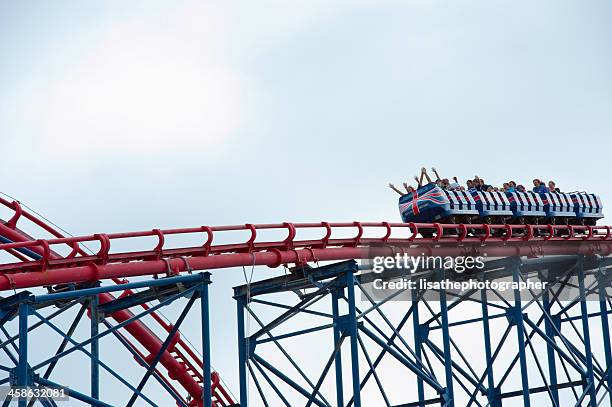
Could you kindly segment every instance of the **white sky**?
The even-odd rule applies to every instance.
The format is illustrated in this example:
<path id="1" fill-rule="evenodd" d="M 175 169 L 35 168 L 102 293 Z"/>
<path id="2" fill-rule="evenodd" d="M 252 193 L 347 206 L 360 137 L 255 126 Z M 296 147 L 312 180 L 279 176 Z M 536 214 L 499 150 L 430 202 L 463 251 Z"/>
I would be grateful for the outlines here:
<path id="1" fill-rule="evenodd" d="M 600 193 L 606 207 L 612 200 L 608 181 L 611 169 L 612 87 L 611 27 L 612 6 L 604 0 L 586 3 L 548 1 L 534 2 L 344 1 L 265 2 L 113 1 L 86 5 L 67 1 L 0 3 L 0 191 L 12 194 L 75 234 L 213 224 L 337 220 L 398 220 L 395 197 L 385 184 L 409 179 L 422 165 L 438 167 L 445 176 L 471 177 L 476 173 L 495 185 L 512 178 L 525 184 L 535 177 L 555 180 L 565 190 L 583 189 Z M 241 271 L 215 272 L 216 323 L 221 337 L 234 335 L 233 301 L 229 287 L 242 281 Z M 213 342 L 217 354 L 226 356 L 215 363 L 234 385 L 234 340 Z"/>

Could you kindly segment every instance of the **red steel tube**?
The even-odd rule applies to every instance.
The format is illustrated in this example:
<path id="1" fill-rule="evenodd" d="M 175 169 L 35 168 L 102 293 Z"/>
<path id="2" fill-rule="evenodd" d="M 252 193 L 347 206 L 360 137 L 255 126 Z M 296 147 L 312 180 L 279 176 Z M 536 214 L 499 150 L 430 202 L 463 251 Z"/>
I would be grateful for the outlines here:
<path id="1" fill-rule="evenodd" d="M 49 269 L 44 272 L 31 272 L 0 275 L 0 290 L 31 287 L 74 282 L 94 281 L 102 279 L 160 274 L 166 273 L 169 266 L 176 273 L 188 271 L 184 259 L 172 258 L 167 260 L 155 260 L 121 263 L 111 263 L 104 265 L 87 265 L 72 267 L 64 267 Z M 353 259 L 365 258 L 374 254 L 379 255 L 390 252 L 394 249 L 390 246 L 370 249 L 366 247 L 333 247 L 322 249 L 281 250 L 243 253 L 234 253 L 212 256 L 196 256 L 189 258 L 189 265 L 192 270 L 204 270 L 254 265 L 276 266 L 282 264 Z M 421 255 L 425 249 L 432 255 L 460 256 L 470 254 L 495 257 L 573 254 L 600 254 L 605 256 L 612 254 L 612 242 L 570 242 L 542 241 L 538 244 L 523 243 L 499 245 L 437 245 L 433 246 L 425 245 L 403 248 L 403 252 Z"/>

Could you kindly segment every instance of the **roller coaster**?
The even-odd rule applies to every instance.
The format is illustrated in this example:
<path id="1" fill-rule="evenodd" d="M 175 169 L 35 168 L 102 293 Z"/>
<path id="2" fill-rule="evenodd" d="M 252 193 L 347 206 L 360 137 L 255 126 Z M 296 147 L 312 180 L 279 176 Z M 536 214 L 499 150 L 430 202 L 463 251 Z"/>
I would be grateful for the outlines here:
<path id="1" fill-rule="evenodd" d="M 0 314 L 3 337 L 0 347 L 6 356 L 0 367 L 5 376 L 0 383 L 13 386 L 66 387 L 71 399 L 90 405 L 108 406 L 100 386 L 100 368 L 128 389 L 129 400 L 119 405 L 242 406 L 253 405 L 386 406 L 459 405 L 501 406 L 504 400 L 519 398 L 523 405 L 611 405 L 612 365 L 609 324 L 612 227 L 587 223 L 563 224 L 403 222 L 337 222 L 258 224 L 210 226 L 75 236 L 67 236 L 16 202 L 0 198 L 0 203 L 7 214 L 0 223 Z M 398 253 L 458 256 L 487 255 L 486 278 L 521 279 L 560 268 L 556 288 L 525 303 L 517 291 L 512 300 L 487 298 L 484 290 L 478 298 L 460 298 L 447 304 L 447 292 L 439 292 L 438 310 L 416 292 L 395 323 L 389 315 L 390 298 L 374 299 L 364 289 L 369 277 L 367 271 L 353 260 Z M 234 398 L 211 366 L 210 307 L 208 292 L 212 280 L 208 270 L 262 266 L 289 271 L 235 288 L 238 347 L 238 400 Z M 100 338 L 112 335 L 131 355 L 145 374 L 135 385 L 117 373 L 99 357 Z M 281 342 L 329 332 L 331 348 L 319 374 L 310 374 L 296 357 L 317 358 L 308 348 L 291 353 Z M 56 366 L 74 352 L 84 353 L 90 360 L 91 381 L 89 390 L 78 389 L 51 377 Z M 28 338 L 44 325 L 63 338 L 54 355 L 35 363 L 28 351 Z M 195 347 L 182 337 L 179 327 L 196 301 L 201 302 L 201 347 Z M 470 358 L 452 331 L 465 326 L 477 326 L 482 344 Z M 167 394 L 166 404 L 158 404 L 142 391 L 152 377 Z M 180 317 L 170 323 L 159 312 L 163 306 L 188 298 Z M 79 342 L 72 335 L 85 314 L 90 319 L 90 338 Z M 452 320 L 452 313 L 469 303 L 478 305 L 479 315 Z M 79 309 L 68 329 L 54 324 L 54 317 Z M 385 380 L 397 380 L 398 374 L 406 380 L 398 388 L 414 385 L 414 391 L 393 392 Z M 52 398 L 18 399 L 19 407 L 33 404 L 56 405 Z M 577 289 L 577 296 L 562 303 L 559 293 L 568 288 Z M 503 351 L 512 330 L 516 331 L 515 349 Z M 115 246 L 138 247 L 144 241 L 153 243 L 146 249 L 120 251 Z M 272 313 L 258 314 L 256 307 L 267 307 L 280 313 L 266 322 Z M 356 294 L 360 291 L 368 309 L 360 309 Z M 320 308 L 324 297 L 330 299 L 331 310 Z M 258 329 L 250 333 L 248 319 L 256 320 Z M 503 370 L 502 358 L 515 350 Z M 597 319 L 600 333 L 592 333 L 593 321 Z M 388 359 L 394 360 L 394 366 L 378 367 Z M 504 325 L 495 336 L 492 323 Z M 569 269 L 577 279 L 563 279 Z M 369 355 L 375 347 L 381 352 L 374 358 Z M 589 304 L 587 295 L 595 295 L 597 300 Z M 343 352 L 345 341 L 349 343 L 349 353 Z M 558 377 L 562 366 L 566 379 Z M 541 363 L 542 351 L 548 359 Z M 171 242 L 196 242 L 188 245 Z"/>

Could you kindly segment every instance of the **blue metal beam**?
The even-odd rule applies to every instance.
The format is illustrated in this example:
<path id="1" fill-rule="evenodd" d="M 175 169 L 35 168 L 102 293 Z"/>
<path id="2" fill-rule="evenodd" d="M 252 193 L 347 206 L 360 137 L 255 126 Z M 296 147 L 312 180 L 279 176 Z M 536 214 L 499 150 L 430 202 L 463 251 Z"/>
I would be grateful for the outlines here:
<path id="1" fill-rule="evenodd" d="M 527 365 L 525 349 L 525 334 L 523 317 L 522 312 L 521 295 L 519 290 L 515 287 L 514 292 L 514 315 L 517 332 L 521 377 L 523 401 L 524 407 L 530 407 L 530 403 L 529 386 Z M 518 285 L 520 281 L 520 259 L 516 259 L 516 262 L 511 266 L 514 283 Z"/>
<path id="2" fill-rule="evenodd" d="M 99 339 L 94 339 L 91 343 L 90 347 L 91 355 L 91 397 L 94 399 L 100 399 L 100 385 L 99 362 Z M 96 338 L 99 333 L 98 296 L 96 295 L 92 295 L 90 301 L 90 333 L 92 338 Z"/>
<path id="3" fill-rule="evenodd" d="M 353 403 L 355 407 L 361 407 L 361 397 L 359 363 L 357 332 L 357 320 L 355 304 L 355 279 L 352 271 L 346 271 L 346 281 L 348 305 L 348 324 L 350 339 L 351 363 L 352 373 Z"/>
<path id="4" fill-rule="evenodd" d="M 592 407 L 597 407 L 596 387 L 593 369 L 593 359 L 590 340 L 590 335 L 589 324 L 584 281 L 583 257 L 581 257 L 577 266 L 579 288 L 580 292 L 580 307 L 582 318 L 582 327 L 584 339 L 586 366 L 586 384 L 590 398 L 589 405 Z"/>
<path id="5" fill-rule="evenodd" d="M 421 328 L 419 320 L 419 301 L 418 294 L 417 290 L 411 290 L 412 308 L 413 329 L 415 352 L 417 363 L 422 364 L 422 347 Z M 424 384 L 422 378 L 417 377 L 417 391 L 419 403 L 425 401 Z"/>
<path id="6" fill-rule="evenodd" d="M 452 363 L 452 358 L 450 344 L 450 339 L 448 313 L 446 294 L 446 289 L 441 289 L 439 294 L 440 302 L 440 312 L 442 321 L 441 322 L 443 337 L 443 344 L 446 387 L 444 397 L 444 406 L 454 406 L 455 404 L 453 386 Z M 440 270 L 442 280 L 446 279 L 444 269 Z"/>
<path id="7" fill-rule="evenodd" d="M 335 348 L 340 341 L 342 333 L 339 324 L 339 298 L 343 295 L 339 291 L 344 289 L 341 287 L 336 287 L 331 292 L 333 322 L 334 320 L 333 329 L 333 334 L 334 346 Z M 342 367 L 342 357 L 341 352 L 335 352 L 335 367 L 336 393 L 337 406 L 344 406 L 344 397 Z"/>
<path id="8" fill-rule="evenodd" d="M 484 339 L 485 355 L 485 372 L 487 379 L 487 383 L 488 387 L 487 392 L 487 397 L 489 404 L 493 407 L 499 407 L 499 401 L 497 397 L 497 393 L 494 382 L 494 378 L 492 354 L 489 319 L 487 292 L 484 288 L 481 292 L 481 308 Z"/>
<path id="9" fill-rule="evenodd" d="M 204 407 L 212 407 L 212 393 L 211 388 L 212 384 L 211 379 L 211 355 L 210 332 L 209 297 L 209 287 L 211 274 L 208 272 L 202 273 L 202 282 L 200 290 L 201 304 L 202 353 L 203 369 L 203 390 L 202 394 Z"/>
<path id="10" fill-rule="evenodd" d="M 19 304 L 19 356 L 17 368 L 17 386 L 25 387 L 30 385 L 29 369 L 28 362 L 28 318 L 30 311 L 30 304 L 24 301 Z M 18 407 L 27 407 L 27 398 L 20 398 L 18 402 Z"/>
<path id="11" fill-rule="evenodd" d="M 197 289 L 191 296 L 177 320 L 176 320 L 158 352 L 153 360 L 149 365 L 145 374 L 139 383 L 135 391 L 126 405 L 126 407 L 130 407 L 133 406 L 149 378 L 155 369 L 165 351 L 173 340 L 186 316 L 199 295 Z M 209 383 L 210 381 L 210 372 L 209 374 Z"/>
<path id="12" fill-rule="evenodd" d="M 89 288 L 50 294 L 40 295 L 35 295 L 32 302 L 39 303 L 58 301 L 56 300 L 78 298 L 105 293 L 120 291 L 124 291 L 128 289 L 146 288 L 151 287 L 192 282 L 197 284 L 201 279 L 200 272 L 199 274 L 186 275 L 135 282 L 125 284 L 99 287 Z"/>
<path id="13" fill-rule="evenodd" d="M 247 360 L 250 358 L 247 340 L 245 334 L 245 307 L 246 297 L 236 297 L 237 313 L 237 329 L 238 351 L 238 360 L 239 364 L 238 368 L 239 374 L 239 389 L 240 407 L 248 407 L 247 379 L 246 368 Z"/>
<path id="14" fill-rule="evenodd" d="M 604 350 L 606 365 L 606 377 L 603 378 L 607 382 L 608 390 L 612 389 L 612 355 L 609 324 L 608 317 L 609 312 L 606 299 L 607 296 L 606 289 L 609 277 L 604 275 L 604 269 L 600 267 L 598 278 L 599 285 L 598 294 L 599 303 Z M 608 394 L 610 405 L 612 407 L 612 394 Z"/>
<path id="15" fill-rule="evenodd" d="M 558 384 L 555 351 L 554 347 L 547 341 L 546 345 L 547 347 L 547 356 L 549 376 L 552 397 L 557 406 L 559 405 L 559 393 L 556 385 Z M 551 316 L 552 305 L 550 301 L 550 294 L 548 288 L 546 288 L 543 293 L 543 298 L 542 296 L 544 312 Z M 545 334 L 553 342 L 555 335 L 551 320 L 551 318 L 545 318 Z"/>

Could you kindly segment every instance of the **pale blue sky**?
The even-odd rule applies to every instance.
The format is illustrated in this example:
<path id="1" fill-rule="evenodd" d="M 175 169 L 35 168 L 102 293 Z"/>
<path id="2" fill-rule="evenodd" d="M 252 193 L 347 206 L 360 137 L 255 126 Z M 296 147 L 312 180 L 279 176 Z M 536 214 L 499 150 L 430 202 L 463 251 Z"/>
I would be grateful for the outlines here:
<path id="1" fill-rule="evenodd" d="M 77 2 L 0 2 L 0 170 L 3 174 L 0 189 L 26 202 L 74 234 L 210 224 L 337 220 L 398 220 L 395 195 L 385 187 L 389 180 L 398 183 L 411 177 L 422 165 L 436 165 L 445 176 L 481 176 L 495 185 L 511 178 L 528 185 L 533 176 L 556 180 L 561 189 L 584 189 L 602 194 L 604 206 L 612 204 L 610 191 L 612 107 L 612 3 L 605 1 L 453 1 L 316 1 L 290 2 L 267 0 L 258 2 L 135 1 Z M 241 273 L 217 273 L 216 299 L 222 308 L 233 307 L 229 287 L 241 281 Z M 214 343 L 226 370 L 234 367 L 232 343 Z M 233 335 L 233 325 L 222 326 L 222 335 Z"/>

